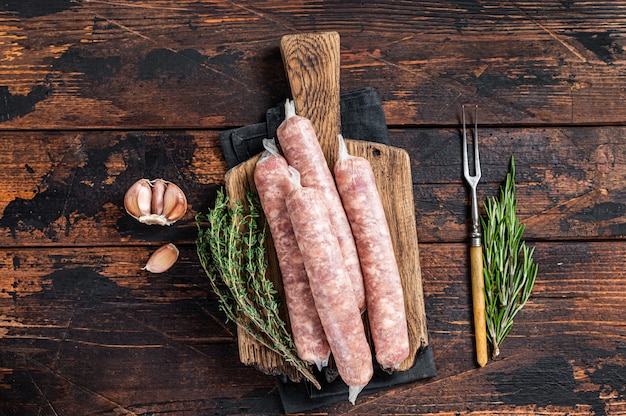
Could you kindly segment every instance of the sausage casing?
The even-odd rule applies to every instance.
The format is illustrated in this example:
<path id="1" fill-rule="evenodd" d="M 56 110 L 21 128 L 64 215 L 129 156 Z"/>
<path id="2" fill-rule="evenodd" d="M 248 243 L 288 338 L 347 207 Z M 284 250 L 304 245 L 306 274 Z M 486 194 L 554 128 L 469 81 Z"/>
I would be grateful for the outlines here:
<path id="1" fill-rule="evenodd" d="M 282 156 L 266 151 L 255 167 L 254 180 L 262 207 L 266 217 L 275 248 L 281 272 L 286 304 L 289 316 L 292 333 L 298 356 L 303 360 L 315 364 L 320 369 L 327 364 L 330 354 L 330 348 L 317 312 L 311 291 L 302 256 L 297 244 L 286 206 L 285 198 L 293 188 L 287 163 Z"/>
<path id="2" fill-rule="evenodd" d="M 323 199 L 327 205 L 333 230 L 339 241 L 341 253 L 350 276 L 352 287 L 361 311 L 365 310 L 365 293 L 362 274 L 354 238 L 331 172 L 326 161 L 313 126 L 307 118 L 296 115 L 291 101 L 287 100 L 286 107 L 286 118 L 277 130 L 277 136 L 283 153 L 288 163 L 300 173 L 302 186 L 315 188 L 319 190 Z"/>
<path id="3" fill-rule="evenodd" d="M 342 138 L 340 136 L 340 146 L 339 157 L 334 169 L 336 183 L 347 215 L 351 225 L 361 264 L 365 288 L 368 318 L 377 362 L 384 368 L 395 368 L 408 356 L 410 349 L 402 284 L 387 220 L 377 187 L 371 165 L 367 159 L 348 155 Z"/>
<path id="4" fill-rule="evenodd" d="M 298 244 L 302 253 L 316 307 L 323 326 L 340 376 L 350 388 L 350 399 L 353 403 L 360 391 L 369 381 L 373 375 L 372 354 L 366 338 L 360 310 L 352 292 L 350 279 L 342 257 L 338 256 L 339 244 L 333 232 L 327 208 L 316 188 L 300 187 L 289 194 L 286 203 Z"/>

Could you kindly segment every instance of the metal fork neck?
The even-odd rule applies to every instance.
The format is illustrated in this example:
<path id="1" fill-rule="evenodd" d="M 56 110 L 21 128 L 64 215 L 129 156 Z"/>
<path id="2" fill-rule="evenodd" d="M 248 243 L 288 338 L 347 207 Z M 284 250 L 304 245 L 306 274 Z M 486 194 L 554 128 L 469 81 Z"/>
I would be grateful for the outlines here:
<path id="1" fill-rule="evenodd" d="M 471 239 L 471 245 L 475 247 L 481 247 L 481 237 L 479 217 L 479 212 L 476 191 L 476 189 L 472 186 L 471 195 L 471 210 L 472 226 L 472 230 L 470 235 Z"/>

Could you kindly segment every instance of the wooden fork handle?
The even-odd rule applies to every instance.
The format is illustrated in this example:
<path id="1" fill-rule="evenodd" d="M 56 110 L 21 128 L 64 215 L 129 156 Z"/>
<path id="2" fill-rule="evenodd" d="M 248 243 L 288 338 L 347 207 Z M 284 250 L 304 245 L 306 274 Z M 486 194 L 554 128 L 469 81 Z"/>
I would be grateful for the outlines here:
<path id="1" fill-rule="evenodd" d="M 475 340 L 476 354 L 477 362 L 480 367 L 484 367 L 488 361 L 487 342 L 485 306 L 484 281 L 482 247 L 471 246 L 470 251 L 471 285 L 472 291 L 472 297 L 474 322 Z"/>

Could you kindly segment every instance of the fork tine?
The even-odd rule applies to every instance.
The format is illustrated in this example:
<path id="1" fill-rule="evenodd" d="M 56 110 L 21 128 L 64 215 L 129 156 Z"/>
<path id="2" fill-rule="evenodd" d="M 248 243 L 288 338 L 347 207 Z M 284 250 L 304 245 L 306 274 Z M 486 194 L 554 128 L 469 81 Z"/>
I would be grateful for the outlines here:
<path id="1" fill-rule="evenodd" d="M 469 169 L 469 164 L 467 148 L 467 133 L 465 111 L 465 105 L 462 106 L 463 141 L 463 170 L 466 180 L 471 183 L 476 182 L 480 179 L 481 175 L 480 162 L 479 158 L 478 143 L 477 116 L 478 106 L 475 105 L 473 142 L 474 154 L 474 175 L 471 175 Z"/>
<path id="2" fill-rule="evenodd" d="M 474 154 L 475 166 L 475 175 L 478 181 L 479 178 L 480 180 L 481 174 L 481 170 L 479 157 L 478 144 L 478 140 L 477 119 L 478 105 L 476 105 L 475 108 L 475 112 L 474 119 L 475 123 L 474 130 L 474 150 L 475 156 Z"/>
<path id="3" fill-rule="evenodd" d="M 467 146 L 467 135 L 466 126 L 465 109 L 465 105 L 462 105 L 462 116 L 463 138 L 463 172 L 465 177 L 468 182 L 470 177 L 469 172 Z"/>

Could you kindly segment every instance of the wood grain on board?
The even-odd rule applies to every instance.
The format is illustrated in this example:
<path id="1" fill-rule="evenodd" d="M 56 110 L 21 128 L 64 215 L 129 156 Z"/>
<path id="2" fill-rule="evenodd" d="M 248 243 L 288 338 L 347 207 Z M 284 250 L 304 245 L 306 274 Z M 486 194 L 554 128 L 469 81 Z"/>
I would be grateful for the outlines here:
<path id="1" fill-rule="evenodd" d="M 400 365 L 400 371 L 411 368 L 416 352 L 428 345 L 428 337 L 422 287 L 418 243 L 413 204 L 410 167 L 408 154 L 401 149 L 374 143 L 347 140 L 347 145 L 350 154 L 367 158 L 371 164 L 388 221 L 403 285 L 409 330 L 410 352 L 409 357 Z M 287 374 L 298 381 L 298 375 L 275 353 L 255 340 L 243 330 L 239 330 L 239 346 L 242 363 L 253 365 L 270 374 L 278 373 Z M 256 192 L 253 176 L 257 157 L 229 171 L 226 177 L 226 190 L 229 197 L 237 201 L 244 201 L 248 191 Z M 268 273 L 280 294 L 282 288 L 282 283 L 274 249 L 270 238 L 266 247 L 269 258 Z"/>
<path id="2" fill-rule="evenodd" d="M 412 190 L 412 183 L 409 156 L 404 150 L 384 145 L 352 140 L 349 145 L 350 154 L 367 158 L 371 163 L 381 199 L 388 221 L 402 280 L 409 332 L 410 354 L 400 365 L 399 371 L 411 369 L 417 352 L 428 345 L 428 339 L 421 281 L 418 244 Z M 341 131 L 340 124 L 339 91 L 339 60 L 340 38 L 338 32 L 325 32 L 284 36 L 280 42 L 284 64 L 290 83 L 297 114 L 310 120 L 314 128 L 321 148 L 332 172 L 338 154 L 338 135 Z M 242 362 L 256 367 L 270 374 L 280 373 L 287 374 L 294 380 L 301 379 L 281 357 L 256 340 L 244 330 L 239 329 L 239 348 Z M 245 201 L 247 192 L 255 191 L 254 172 L 258 156 L 229 170 L 224 178 L 228 197 L 237 201 Z M 278 264 L 273 246 L 270 239 L 266 249 L 270 254 L 268 273 L 281 294 L 282 286 Z"/>

